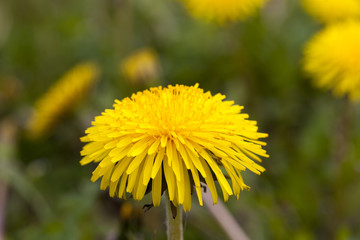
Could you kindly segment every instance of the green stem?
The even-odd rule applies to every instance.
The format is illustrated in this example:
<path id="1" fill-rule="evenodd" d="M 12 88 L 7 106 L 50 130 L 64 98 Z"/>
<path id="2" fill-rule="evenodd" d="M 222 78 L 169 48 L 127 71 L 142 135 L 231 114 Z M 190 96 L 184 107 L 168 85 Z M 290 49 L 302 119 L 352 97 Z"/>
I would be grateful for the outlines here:
<path id="1" fill-rule="evenodd" d="M 166 192 L 165 194 L 166 198 L 166 216 L 167 232 L 168 240 L 183 240 L 183 235 L 182 216 L 182 212 L 180 207 L 176 207 L 176 216 L 174 220 L 173 215 L 172 207 L 173 208 L 175 207 L 173 206 L 169 199 L 168 193 Z"/>

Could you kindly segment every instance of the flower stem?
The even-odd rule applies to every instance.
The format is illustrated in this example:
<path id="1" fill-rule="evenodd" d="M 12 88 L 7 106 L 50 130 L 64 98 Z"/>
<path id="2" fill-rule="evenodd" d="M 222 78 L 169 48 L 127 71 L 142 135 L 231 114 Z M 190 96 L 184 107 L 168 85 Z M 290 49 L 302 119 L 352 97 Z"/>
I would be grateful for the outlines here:
<path id="1" fill-rule="evenodd" d="M 168 193 L 167 192 L 165 193 L 166 199 L 166 216 L 167 232 L 168 240 L 183 240 L 183 235 L 182 216 L 182 212 L 180 207 L 177 207 L 173 206 L 169 199 Z M 175 215 L 175 219 L 173 216 Z"/>

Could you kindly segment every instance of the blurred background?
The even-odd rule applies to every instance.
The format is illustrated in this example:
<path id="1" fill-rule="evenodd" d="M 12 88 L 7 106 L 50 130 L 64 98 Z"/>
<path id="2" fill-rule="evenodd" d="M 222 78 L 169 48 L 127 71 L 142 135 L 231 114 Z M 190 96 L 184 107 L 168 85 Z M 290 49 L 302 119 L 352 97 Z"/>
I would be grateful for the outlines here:
<path id="1" fill-rule="evenodd" d="M 191 17 L 180 1 L 172 0 L 88 0 L 36 1 L 2 0 L 0 6 L 0 222 L 1 234 L 9 239 L 166 239 L 163 204 L 144 213 L 142 206 L 151 202 L 149 196 L 140 202 L 111 199 L 107 192 L 99 191 L 99 182 L 91 183 L 90 178 L 95 165 L 79 166 L 80 152 L 83 145 L 79 139 L 90 125 L 94 117 L 112 106 L 114 99 L 121 99 L 151 86 L 174 84 L 192 85 L 199 82 L 201 88 L 214 94 L 220 92 L 244 107 L 251 119 L 258 121 L 259 131 L 269 133 L 266 149 L 271 156 L 262 163 L 267 171 L 260 176 L 245 171 L 244 180 L 252 190 L 241 192 L 239 201 L 232 197 L 226 205 L 251 239 L 360 239 L 360 104 L 350 104 L 346 98 L 334 98 L 330 92 L 316 89 L 302 71 L 302 51 L 305 44 L 322 26 L 304 12 L 299 1 L 270 0 L 259 14 L 245 21 L 221 25 L 205 22 Z M 33 139 L 28 136 L 25 126 L 34 109 L 35 103 L 64 73 L 83 61 L 96 61 L 102 74 L 80 105 L 62 117 L 47 136 Z M 200 208 L 194 196 L 192 210 L 185 215 L 185 239 L 227 239 L 226 234 L 204 206 Z"/>

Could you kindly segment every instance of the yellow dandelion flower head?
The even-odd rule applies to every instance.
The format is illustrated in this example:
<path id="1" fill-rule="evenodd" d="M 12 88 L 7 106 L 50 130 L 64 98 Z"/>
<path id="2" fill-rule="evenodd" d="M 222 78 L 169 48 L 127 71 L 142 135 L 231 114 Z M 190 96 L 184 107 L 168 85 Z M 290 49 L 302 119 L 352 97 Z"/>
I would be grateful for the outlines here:
<path id="1" fill-rule="evenodd" d="M 144 48 L 139 50 L 132 54 L 123 61 L 120 65 L 120 70 L 125 76 L 128 80 L 135 84 L 142 84 L 150 82 L 159 78 L 160 64 L 156 53 L 153 49 L 149 48 Z"/>
<path id="2" fill-rule="evenodd" d="M 303 5 L 305 10 L 311 15 L 320 21 L 324 23 L 329 23 L 337 21 L 360 17 L 360 0 L 302 0 Z"/>
<path id="3" fill-rule="evenodd" d="M 99 75 L 99 70 L 97 65 L 91 62 L 85 62 L 76 66 L 68 72 L 54 85 L 50 88 L 48 92 L 35 103 L 35 111 L 28 123 L 29 135 L 35 138 L 46 135 L 49 131 L 57 122 L 61 117 L 74 108 L 74 106 L 82 100 Z"/>
<path id="4" fill-rule="evenodd" d="M 257 140 L 268 135 L 257 131 L 256 121 L 250 121 L 247 114 L 241 112 L 242 106 L 234 105 L 234 101 L 223 101 L 226 96 L 219 94 L 212 96 L 210 92 L 205 92 L 196 85 L 190 87 L 181 85 L 153 88 L 134 94 L 129 98 L 114 101 L 114 109 L 107 109 L 92 122 L 92 126 L 86 130 L 87 135 L 80 140 L 87 142 L 81 153 L 84 158 L 79 162 L 83 165 L 92 162 L 100 162 L 94 172 L 91 180 L 95 181 L 102 177 L 100 189 L 105 190 L 108 186 L 110 196 L 115 197 L 126 198 L 125 192 L 132 193 L 132 197 L 136 200 L 142 199 L 145 193 L 152 191 L 152 199 L 154 206 L 159 206 L 162 193 L 167 189 L 170 201 L 176 206 L 183 205 L 185 211 L 189 211 L 191 207 L 191 198 L 192 186 L 195 186 L 200 205 L 202 205 L 201 182 L 207 183 L 215 204 L 218 198 L 215 182 L 217 180 L 222 190 L 225 200 L 231 195 L 239 196 L 240 191 L 247 187 L 244 183 L 240 172 L 247 168 L 260 175 L 265 169 L 253 161 L 261 161 L 260 156 L 268 157 L 265 150 L 261 148 L 265 143 Z M 231 188 L 226 176 L 226 172 L 232 183 Z"/>
<path id="5" fill-rule="evenodd" d="M 199 18 L 215 22 L 222 23 L 230 21 L 243 20 L 253 15 L 264 5 L 266 0 L 221 0 L 223 1 L 215 0 L 182 0 L 192 15 Z"/>
<path id="6" fill-rule="evenodd" d="M 329 26 L 316 35 L 307 45 L 304 52 L 304 69 L 310 76 L 314 78 L 316 84 L 320 87 L 328 88 L 333 88 L 335 96 L 341 96 L 349 93 L 350 100 L 358 100 L 360 97 L 360 21 L 348 21 L 332 25 Z"/>

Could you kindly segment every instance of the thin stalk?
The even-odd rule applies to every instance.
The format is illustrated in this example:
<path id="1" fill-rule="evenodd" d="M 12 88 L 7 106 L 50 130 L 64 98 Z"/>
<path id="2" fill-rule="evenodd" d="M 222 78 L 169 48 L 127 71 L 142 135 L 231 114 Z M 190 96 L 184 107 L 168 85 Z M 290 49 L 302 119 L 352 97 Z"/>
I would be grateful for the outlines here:
<path id="1" fill-rule="evenodd" d="M 172 204 L 169 199 L 168 193 L 167 192 L 165 193 L 166 199 L 165 198 L 166 206 L 166 216 L 167 232 L 168 240 L 183 240 L 183 233 L 182 216 L 182 212 L 180 207 L 175 208 Z M 173 210 L 175 214 L 175 210 L 176 212 L 176 216 L 177 217 L 173 218 L 173 215 L 174 217 Z"/>
<path id="2" fill-rule="evenodd" d="M 231 240 L 249 240 L 249 238 L 242 229 L 236 220 L 225 206 L 221 200 L 219 199 L 217 204 L 215 205 L 214 206 L 210 191 L 206 186 L 206 191 L 203 191 L 203 199 L 206 206 L 210 211 L 210 212 Z"/>

